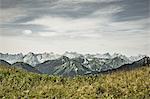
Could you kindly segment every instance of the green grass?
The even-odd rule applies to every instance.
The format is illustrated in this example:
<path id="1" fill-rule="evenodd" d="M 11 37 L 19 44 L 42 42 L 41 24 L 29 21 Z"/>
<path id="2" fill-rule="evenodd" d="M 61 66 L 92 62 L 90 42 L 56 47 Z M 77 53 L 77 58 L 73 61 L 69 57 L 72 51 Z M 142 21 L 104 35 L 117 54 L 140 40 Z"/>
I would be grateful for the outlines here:
<path id="1" fill-rule="evenodd" d="M 72 78 L 65 78 L 56 76 L 52 76 L 36 74 L 30 73 L 20 70 L 13 68 L 9 68 L 2 66 L 0 66 L 0 99 L 2 98 L 11 99 L 21 98 L 38 99 L 46 98 L 51 99 L 86 99 L 121 99 L 148 99 L 150 96 L 150 67 L 147 66 L 145 67 L 138 68 L 134 70 L 128 71 L 122 71 L 109 74 L 94 76 L 80 76 Z"/>

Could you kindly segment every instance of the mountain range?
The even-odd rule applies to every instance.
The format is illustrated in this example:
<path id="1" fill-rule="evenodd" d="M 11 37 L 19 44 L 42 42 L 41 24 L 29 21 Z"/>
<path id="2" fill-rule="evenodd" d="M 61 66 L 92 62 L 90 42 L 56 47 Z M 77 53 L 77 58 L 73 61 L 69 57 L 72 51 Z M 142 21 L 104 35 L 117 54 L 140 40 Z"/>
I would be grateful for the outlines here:
<path id="1" fill-rule="evenodd" d="M 112 54 L 112 55 L 108 53 L 102 54 L 84 54 L 86 55 L 75 53 L 77 52 L 65 52 L 64 54 L 60 55 L 52 53 L 35 54 L 31 52 L 23 56 L 23 54 L 22 53 L 18 54 L 6 54 L 0 53 L 0 64 L 15 67 L 20 68 L 31 72 L 48 74 L 51 75 L 72 76 L 78 75 L 93 74 L 108 71 L 117 69 L 122 67 L 123 66 L 128 67 L 126 66 L 132 65 L 129 67 L 132 67 L 136 63 L 140 65 L 144 62 L 145 59 L 149 61 L 149 57 L 147 57 L 144 55 L 135 56 L 127 57 L 127 56 L 116 53 Z"/>

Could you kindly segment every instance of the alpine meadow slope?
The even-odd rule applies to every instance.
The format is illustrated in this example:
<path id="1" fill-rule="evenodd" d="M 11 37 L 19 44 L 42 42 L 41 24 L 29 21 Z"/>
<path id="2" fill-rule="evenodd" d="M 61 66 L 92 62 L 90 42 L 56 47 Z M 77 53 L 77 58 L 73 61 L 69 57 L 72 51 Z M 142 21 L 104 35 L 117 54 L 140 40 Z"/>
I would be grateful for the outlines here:
<path id="1" fill-rule="evenodd" d="M 140 66 L 139 68 L 135 68 L 129 71 L 119 71 L 106 74 L 102 74 L 90 76 L 77 76 L 72 78 L 68 77 L 53 76 L 49 76 L 44 74 L 36 74 L 32 73 L 13 67 L 4 66 L 0 65 L 0 98 L 39 98 L 60 99 L 65 99 L 63 98 L 72 99 L 77 99 L 81 98 L 86 99 L 98 99 L 96 98 L 103 99 L 113 98 L 116 99 L 149 99 L 150 83 L 150 68 L 147 64 L 147 66 Z"/>

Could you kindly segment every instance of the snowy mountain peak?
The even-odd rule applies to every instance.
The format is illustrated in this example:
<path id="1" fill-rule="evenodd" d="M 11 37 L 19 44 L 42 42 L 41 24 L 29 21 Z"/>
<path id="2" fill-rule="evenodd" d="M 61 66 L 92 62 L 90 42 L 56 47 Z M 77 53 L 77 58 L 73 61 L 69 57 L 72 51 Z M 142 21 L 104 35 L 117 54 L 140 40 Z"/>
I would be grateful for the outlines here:
<path id="1" fill-rule="evenodd" d="M 82 56 L 82 55 L 75 52 L 66 52 L 62 55 L 65 56 L 66 56 L 70 58 L 76 58 Z"/>
<path id="2" fill-rule="evenodd" d="M 50 60 L 55 60 L 60 58 L 63 57 L 62 59 L 65 61 L 69 59 L 73 59 L 84 60 L 84 63 L 88 64 L 89 61 L 93 61 L 98 62 L 101 64 L 105 62 L 107 61 L 105 60 L 112 60 L 116 57 L 118 57 L 120 59 L 126 60 L 125 61 L 130 63 L 138 60 L 143 58 L 144 56 L 145 58 L 145 55 L 141 55 L 135 56 L 127 57 L 124 55 L 117 53 L 112 54 L 112 55 L 108 53 L 100 54 L 99 53 L 95 54 L 85 54 L 85 55 L 74 52 L 65 52 L 64 54 L 60 55 L 56 54 L 52 52 L 50 53 L 48 53 L 44 52 L 46 53 L 35 54 L 32 52 L 27 53 L 29 54 L 23 55 L 22 53 L 16 54 L 11 54 L 5 53 L 7 54 L 0 53 L 0 59 L 3 60 L 4 60 L 12 64 L 16 62 L 24 62 L 29 64 L 33 66 L 37 66 L 36 65 L 44 62 Z M 65 59 L 64 57 L 65 55 Z"/>

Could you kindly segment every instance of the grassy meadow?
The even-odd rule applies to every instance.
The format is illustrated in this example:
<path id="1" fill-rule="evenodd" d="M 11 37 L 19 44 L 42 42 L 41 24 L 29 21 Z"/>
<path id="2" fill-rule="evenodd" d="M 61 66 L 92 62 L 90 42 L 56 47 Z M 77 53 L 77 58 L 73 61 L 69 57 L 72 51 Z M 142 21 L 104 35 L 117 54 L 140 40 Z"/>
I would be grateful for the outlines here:
<path id="1" fill-rule="evenodd" d="M 0 66 L 0 99 L 25 99 L 23 98 L 30 99 L 44 99 L 42 98 L 51 99 L 150 99 L 150 67 L 147 66 L 139 68 L 129 71 L 120 71 L 109 74 L 104 74 L 89 76 L 79 76 L 71 78 L 72 77 L 47 76 L 49 75 L 41 74 L 37 74 L 31 73 L 21 70 L 4 66 Z"/>

